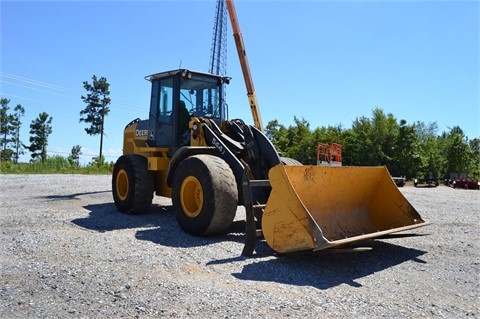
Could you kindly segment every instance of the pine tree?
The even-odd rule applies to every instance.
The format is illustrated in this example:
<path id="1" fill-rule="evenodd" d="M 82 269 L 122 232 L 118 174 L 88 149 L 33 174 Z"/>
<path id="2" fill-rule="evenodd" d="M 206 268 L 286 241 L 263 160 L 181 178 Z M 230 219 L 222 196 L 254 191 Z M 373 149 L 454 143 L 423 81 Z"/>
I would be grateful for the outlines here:
<path id="1" fill-rule="evenodd" d="M 31 136 L 29 140 L 31 144 L 30 143 L 29 149 L 31 153 L 32 161 L 36 161 L 39 156 L 41 161 L 41 162 L 45 162 L 47 158 L 47 152 L 48 138 L 52 131 L 52 127 L 51 125 L 52 121 L 52 117 L 45 112 L 39 114 L 38 119 L 32 120 L 30 126 L 31 130 L 30 131 Z"/>
<path id="2" fill-rule="evenodd" d="M 24 147 L 25 147 L 21 141 L 20 136 L 20 129 L 22 124 L 21 119 L 24 115 L 25 114 L 25 110 L 21 104 L 19 104 L 14 108 L 14 112 L 15 112 L 12 116 L 11 124 L 12 128 L 12 133 L 11 131 L 12 136 L 11 141 L 13 143 L 13 147 L 15 151 L 14 154 L 14 159 L 15 163 L 18 163 L 19 156 L 23 154 L 24 154 Z"/>
<path id="3" fill-rule="evenodd" d="M 7 149 L 7 145 L 8 145 L 10 141 L 9 136 L 11 132 L 11 126 L 12 116 L 7 113 L 10 108 L 8 104 L 9 104 L 10 100 L 5 98 L 0 98 L 0 127 L 1 155 L 0 157 L 2 161 L 5 160 L 11 160 L 12 151 Z"/>
<path id="4" fill-rule="evenodd" d="M 79 164 L 79 159 L 81 154 L 82 154 L 80 145 L 75 145 L 77 146 L 73 146 L 70 154 L 68 158 L 69 162 L 78 166 Z"/>
<path id="5" fill-rule="evenodd" d="M 109 114 L 110 109 L 108 107 L 111 101 L 109 97 L 110 92 L 109 89 L 109 84 L 104 76 L 99 79 L 94 74 L 92 77 L 93 82 L 91 84 L 86 81 L 83 82 L 83 86 L 88 93 L 87 96 L 81 96 L 82 101 L 87 104 L 86 108 L 80 112 L 80 122 L 91 123 L 90 127 L 84 129 L 90 135 L 96 135 L 100 134 L 100 148 L 98 161 L 102 161 L 102 153 L 104 129 L 104 122 L 105 116 Z"/>

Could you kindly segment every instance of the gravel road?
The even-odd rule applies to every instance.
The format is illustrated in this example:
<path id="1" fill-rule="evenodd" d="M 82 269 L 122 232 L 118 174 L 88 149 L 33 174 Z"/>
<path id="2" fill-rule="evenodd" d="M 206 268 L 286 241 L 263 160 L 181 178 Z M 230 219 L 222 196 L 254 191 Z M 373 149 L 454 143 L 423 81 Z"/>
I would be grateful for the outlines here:
<path id="1" fill-rule="evenodd" d="M 157 197 L 148 214 L 131 216 L 118 213 L 113 203 L 109 176 L 59 175 L 0 175 L 0 220 L 1 224 L 0 271 L 0 318 L 402 318 L 480 318 L 480 191 L 445 187 L 425 188 L 404 187 L 399 189 L 425 219 L 434 224 L 409 232 L 418 236 L 398 237 L 364 242 L 361 246 L 373 248 L 364 252 L 275 255 L 264 242 L 259 242 L 254 257 L 242 257 L 244 217 L 241 207 L 228 234 L 209 238 L 192 237 L 182 232 L 174 218 L 170 199 Z"/>

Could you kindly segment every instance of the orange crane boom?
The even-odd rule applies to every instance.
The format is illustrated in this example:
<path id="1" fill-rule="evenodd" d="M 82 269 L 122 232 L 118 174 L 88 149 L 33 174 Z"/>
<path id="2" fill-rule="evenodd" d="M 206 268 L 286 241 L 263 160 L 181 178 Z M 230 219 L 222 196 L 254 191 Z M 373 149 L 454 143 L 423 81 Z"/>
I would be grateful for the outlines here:
<path id="1" fill-rule="evenodd" d="M 238 22 L 234 5 L 232 0 L 226 0 L 227 7 L 229 14 L 233 31 L 233 34 L 235 41 L 238 54 L 247 91 L 247 95 L 249 102 L 252 114 L 255 127 L 261 131 L 263 131 L 263 127 L 257 99 L 249 66 L 246 54 L 245 47 L 240 29 Z"/>

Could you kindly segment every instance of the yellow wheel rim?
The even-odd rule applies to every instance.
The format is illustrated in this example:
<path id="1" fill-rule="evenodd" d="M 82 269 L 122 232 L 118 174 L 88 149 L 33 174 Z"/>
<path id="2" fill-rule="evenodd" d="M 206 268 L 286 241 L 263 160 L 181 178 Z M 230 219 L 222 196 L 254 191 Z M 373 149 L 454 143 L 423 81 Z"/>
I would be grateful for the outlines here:
<path id="1" fill-rule="evenodd" d="M 188 176 L 183 182 L 181 186 L 180 193 L 180 201 L 183 211 L 188 218 L 194 218 L 198 216 L 203 206 L 204 199 L 203 190 L 201 185 L 198 179 L 192 176 Z"/>
<path id="2" fill-rule="evenodd" d="M 127 173 L 124 169 L 120 169 L 118 172 L 116 179 L 116 192 L 119 199 L 123 201 L 127 199 L 129 188 L 129 182 Z"/>

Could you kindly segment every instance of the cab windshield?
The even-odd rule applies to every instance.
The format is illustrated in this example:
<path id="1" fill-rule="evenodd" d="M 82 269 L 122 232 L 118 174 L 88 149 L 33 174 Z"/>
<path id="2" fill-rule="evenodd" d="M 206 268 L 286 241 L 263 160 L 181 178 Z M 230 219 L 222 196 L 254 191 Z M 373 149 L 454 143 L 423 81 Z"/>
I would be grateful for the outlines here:
<path id="1" fill-rule="evenodd" d="M 219 83 L 217 78 L 199 74 L 192 74 L 192 78 L 182 78 L 180 86 L 180 98 L 184 103 L 191 115 L 200 117 L 217 118 L 223 118 L 223 108 L 221 96 L 221 84 Z"/>

